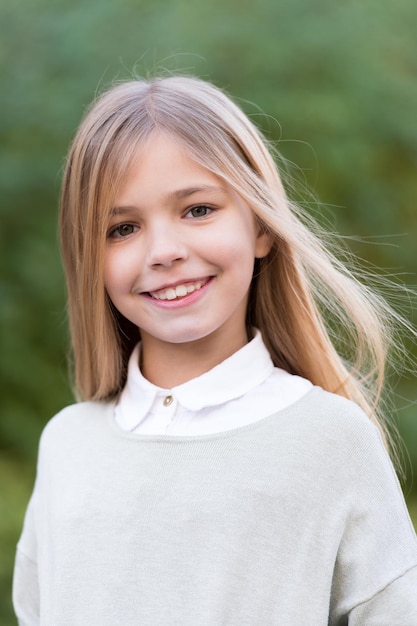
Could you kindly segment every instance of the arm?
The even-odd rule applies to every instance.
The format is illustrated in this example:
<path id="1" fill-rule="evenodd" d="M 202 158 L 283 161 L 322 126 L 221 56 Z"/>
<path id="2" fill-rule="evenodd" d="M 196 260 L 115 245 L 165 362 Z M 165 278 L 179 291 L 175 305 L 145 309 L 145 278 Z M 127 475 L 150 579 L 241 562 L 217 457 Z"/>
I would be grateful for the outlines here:
<path id="1" fill-rule="evenodd" d="M 34 515 L 34 497 L 33 495 L 26 513 L 23 530 L 18 546 L 16 556 L 13 583 L 13 603 L 19 626 L 39 626 L 40 622 L 40 608 L 38 570 L 36 559 L 36 537 Z"/>
<path id="2" fill-rule="evenodd" d="M 342 489 L 346 516 L 335 569 L 332 592 L 334 624 L 348 624 L 352 626 L 417 626 L 417 540 L 393 466 L 379 437 L 369 423 L 355 433 L 349 433 L 354 446 L 347 446 L 348 453 L 344 459 L 344 472 L 339 485 Z"/>
<path id="3" fill-rule="evenodd" d="M 360 626 L 366 624 L 366 626 L 411 626 L 417 623 L 417 566 L 409 570 L 377 594 L 352 610 L 349 616 L 349 626 Z"/>
<path id="4" fill-rule="evenodd" d="M 37 564 L 30 559 L 18 549 L 16 557 L 13 584 L 13 603 L 19 626 L 39 626 L 40 622 L 39 603 L 39 588 L 38 581 Z"/>

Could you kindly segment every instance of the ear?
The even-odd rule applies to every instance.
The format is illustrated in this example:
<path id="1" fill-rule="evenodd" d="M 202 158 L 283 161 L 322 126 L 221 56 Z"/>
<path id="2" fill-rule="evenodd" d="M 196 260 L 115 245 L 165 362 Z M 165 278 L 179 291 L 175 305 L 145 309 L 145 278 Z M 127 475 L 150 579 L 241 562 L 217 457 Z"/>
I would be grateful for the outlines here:
<path id="1" fill-rule="evenodd" d="M 266 257 L 269 253 L 272 247 L 273 243 L 271 235 L 260 225 L 255 245 L 255 258 L 262 258 Z"/>

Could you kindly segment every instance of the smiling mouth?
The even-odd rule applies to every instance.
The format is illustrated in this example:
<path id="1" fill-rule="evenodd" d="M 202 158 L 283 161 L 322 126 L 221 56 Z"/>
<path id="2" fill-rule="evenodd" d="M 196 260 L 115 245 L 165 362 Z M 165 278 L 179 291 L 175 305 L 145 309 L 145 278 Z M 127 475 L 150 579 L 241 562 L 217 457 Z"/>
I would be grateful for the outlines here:
<path id="1" fill-rule="evenodd" d="M 151 297 L 158 300 L 175 300 L 186 296 L 202 288 L 208 282 L 209 278 L 206 279 L 182 284 L 180 284 L 174 287 L 170 287 L 156 291 L 152 292 L 148 292 Z"/>

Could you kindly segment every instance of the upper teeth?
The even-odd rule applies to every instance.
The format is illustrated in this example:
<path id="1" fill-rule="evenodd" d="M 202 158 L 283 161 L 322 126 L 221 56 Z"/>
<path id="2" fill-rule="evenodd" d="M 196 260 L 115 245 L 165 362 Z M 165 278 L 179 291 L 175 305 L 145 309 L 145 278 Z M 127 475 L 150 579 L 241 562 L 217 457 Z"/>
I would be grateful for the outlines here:
<path id="1" fill-rule="evenodd" d="M 165 300 L 173 300 L 179 297 L 183 297 L 201 288 L 205 284 L 204 281 L 198 281 L 194 283 L 184 284 L 177 285 L 175 288 L 169 288 L 165 289 L 155 292 L 150 292 L 152 297 L 156 299 Z"/>

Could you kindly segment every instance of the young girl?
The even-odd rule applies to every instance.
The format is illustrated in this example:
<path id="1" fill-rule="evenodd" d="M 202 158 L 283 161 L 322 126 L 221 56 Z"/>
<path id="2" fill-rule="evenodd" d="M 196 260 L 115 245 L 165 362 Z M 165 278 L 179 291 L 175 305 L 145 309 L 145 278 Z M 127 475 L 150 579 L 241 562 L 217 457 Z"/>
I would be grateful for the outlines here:
<path id="1" fill-rule="evenodd" d="M 77 391 L 83 401 L 67 408 L 49 422 L 41 438 L 37 478 L 18 546 L 14 582 L 14 605 L 21 625 L 79 626 L 188 625 L 192 626 L 337 625 L 411 626 L 417 624 L 417 542 L 387 450 L 387 438 L 376 409 L 382 382 L 386 348 L 388 308 L 349 274 L 311 233 L 288 200 L 264 139 L 239 108 L 215 87 L 197 79 L 172 77 L 121 84 L 99 98 L 80 126 L 69 154 L 63 186 L 61 224 Z"/>

